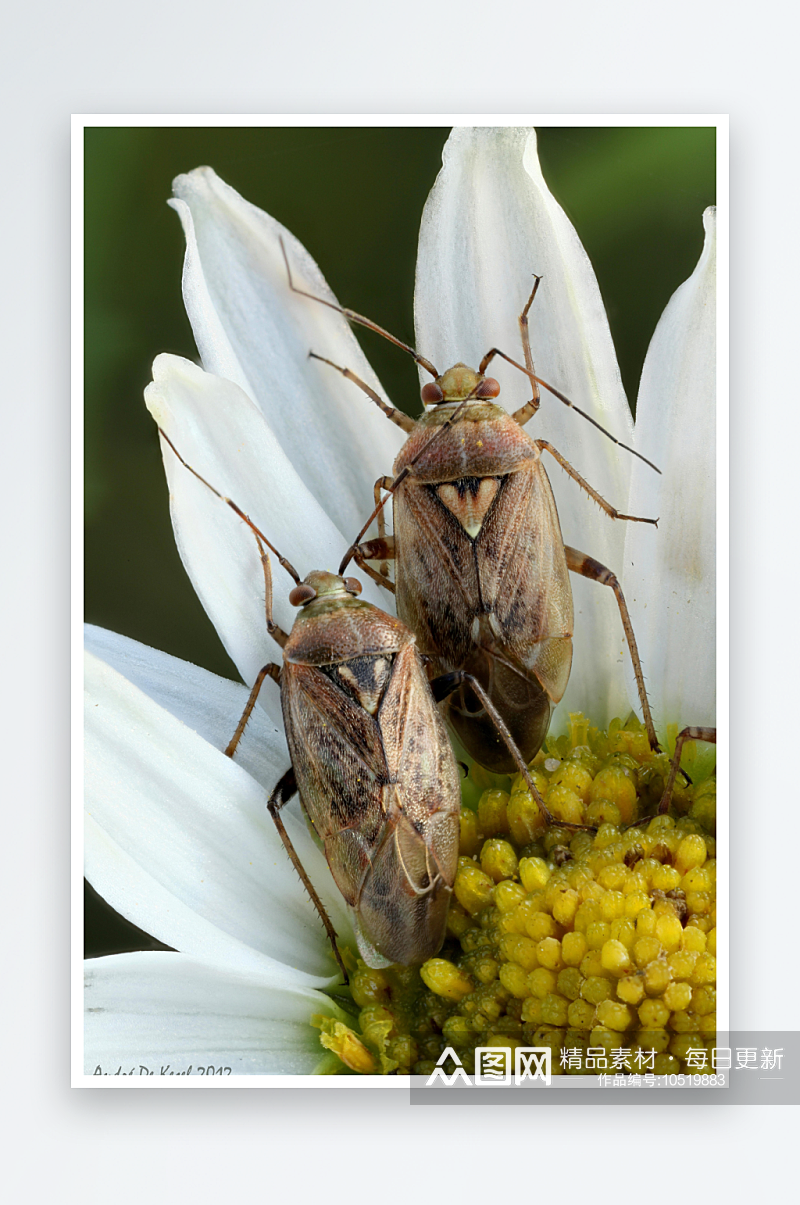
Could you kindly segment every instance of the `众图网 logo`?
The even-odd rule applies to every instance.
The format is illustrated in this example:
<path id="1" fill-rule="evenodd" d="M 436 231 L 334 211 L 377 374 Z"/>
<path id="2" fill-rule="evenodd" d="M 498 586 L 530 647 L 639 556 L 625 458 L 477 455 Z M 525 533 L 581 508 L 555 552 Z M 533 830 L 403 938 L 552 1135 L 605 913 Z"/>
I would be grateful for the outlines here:
<path id="1" fill-rule="evenodd" d="M 475 1073 L 472 1081 L 464 1068 L 460 1058 L 452 1047 L 445 1048 L 438 1060 L 434 1070 L 426 1082 L 426 1087 L 440 1079 L 446 1087 L 460 1082 L 467 1086 L 507 1086 L 513 1084 L 518 1086 L 527 1080 L 540 1080 L 549 1086 L 551 1082 L 551 1049 L 547 1047 L 518 1047 L 512 1051 L 509 1047 L 479 1047 L 475 1049 Z M 453 1069 L 449 1074 L 444 1070 L 448 1061 L 452 1062 Z"/>

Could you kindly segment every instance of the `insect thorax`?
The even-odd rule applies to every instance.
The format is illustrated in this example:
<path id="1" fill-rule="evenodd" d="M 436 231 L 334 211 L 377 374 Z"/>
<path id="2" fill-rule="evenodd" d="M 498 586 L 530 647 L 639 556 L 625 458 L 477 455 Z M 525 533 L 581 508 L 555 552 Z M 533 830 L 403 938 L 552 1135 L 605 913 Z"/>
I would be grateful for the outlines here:
<path id="1" fill-rule="evenodd" d="M 475 401 L 468 404 L 449 430 L 431 442 L 429 450 L 422 451 L 436 428 L 442 426 L 453 413 L 449 406 L 441 406 L 422 415 L 394 463 L 394 476 L 418 456 L 410 472 L 413 480 L 428 483 L 451 482 L 464 477 L 502 476 L 517 471 L 539 459 L 539 450 L 530 438 L 502 407 L 486 401 Z"/>

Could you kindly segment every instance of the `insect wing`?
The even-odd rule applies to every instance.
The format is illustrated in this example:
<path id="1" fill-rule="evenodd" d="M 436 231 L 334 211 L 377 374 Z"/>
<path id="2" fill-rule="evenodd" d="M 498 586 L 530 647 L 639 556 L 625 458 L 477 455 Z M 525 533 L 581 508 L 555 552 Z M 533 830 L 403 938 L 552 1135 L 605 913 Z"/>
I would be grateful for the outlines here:
<path id="1" fill-rule="evenodd" d="M 433 700 L 421 662 L 413 644 L 409 643 L 398 653 L 378 717 L 390 780 L 384 791 L 385 825 L 360 891 L 358 911 L 361 928 L 378 951 L 392 961 L 410 965 L 419 964 L 437 953 L 443 941 L 448 904 L 457 866 L 459 833 L 460 786 L 457 768 L 444 725 Z"/>
<path id="2" fill-rule="evenodd" d="M 324 844 L 326 856 L 338 888 L 350 906 L 357 907 L 359 891 L 384 822 L 382 801 L 387 769 L 376 721 L 316 667 L 285 663 L 282 678 L 282 701 L 287 739 L 301 800 L 315 830 Z"/>
<path id="3" fill-rule="evenodd" d="M 401 815 L 408 821 L 413 831 L 424 837 L 438 875 L 450 886 L 453 882 L 457 858 L 460 803 L 460 786 L 457 768 L 445 727 L 432 696 L 421 661 L 414 645 L 408 644 L 398 655 L 379 713 L 382 740 L 395 797 L 387 812 L 388 819 Z M 426 891 L 430 883 L 430 858 L 426 857 L 426 874 L 414 874 L 409 864 L 408 877 L 415 891 Z"/>
<path id="4" fill-rule="evenodd" d="M 420 649 L 448 669 L 462 664 L 471 645 L 471 623 L 479 603 L 472 544 L 453 516 L 447 513 L 431 486 L 410 479 L 399 489 L 394 501 L 394 528 L 395 554 L 403 572 L 398 572 L 396 585 L 398 613 L 416 634 Z"/>
<path id="5" fill-rule="evenodd" d="M 507 476 L 475 544 L 483 608 L 495 617 L 507 657 L 534 673 L 554 703 L 561 700 L 570 672 L 573 619 L 572 596 L 557 511 L 547 475 L 538 461 L 529 468 Z"/>

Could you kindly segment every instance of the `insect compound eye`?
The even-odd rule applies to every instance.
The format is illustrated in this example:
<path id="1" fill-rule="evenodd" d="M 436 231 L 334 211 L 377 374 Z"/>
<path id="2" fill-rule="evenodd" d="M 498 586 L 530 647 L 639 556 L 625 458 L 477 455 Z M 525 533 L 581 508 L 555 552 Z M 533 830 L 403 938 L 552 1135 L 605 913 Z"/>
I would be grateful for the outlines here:
<path id="1" fill-rule="evenodd" d="M 435 382 L 429 382 L 422 387 L 421 392 L 421 400 L 427 405 L 436 404 L 444 400 L 444 394 L 440 386 Z"/>
<path id="2" fill-rule="evenodd" d="M 313 587 L 305 583 L 301 583 L 292 589 L 289 595 L 289 601 L 292 606 L 298 607 L 312 600 L 317 597 L 317 592 Z"/>
<path id="3" fill-rule="evenodd" d="M 500 386 L 497 380 L 493 378 L 485 378 L 476 389 L 476 398 L 493 398 L 498 396 L 500 392 Z"/>
<path id="4" fill-rule="evenodd" d="M 362 586 L 360 581 L 353 577 L 344 578 L 344 585 L 347 592 L 356 595 L 360 595 L 362 591 Z"/>

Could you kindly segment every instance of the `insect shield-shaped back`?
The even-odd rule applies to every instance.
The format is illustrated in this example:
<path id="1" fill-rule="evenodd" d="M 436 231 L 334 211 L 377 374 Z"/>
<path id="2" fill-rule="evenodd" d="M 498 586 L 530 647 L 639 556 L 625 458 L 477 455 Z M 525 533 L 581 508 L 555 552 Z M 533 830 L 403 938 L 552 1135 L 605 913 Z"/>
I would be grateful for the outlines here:
<path id="1" fill-rule="evenodd" d="M 368 965 L 420 964 L 441 948 L 458 855 L 460 787 L 456 763 L 412 634 L 403 623 L 352 595 L 353 580 L 319 572 L 310 574 L 291 596 L 301 608 L 285 648 L 281 679 L 282 705 L 290 753 L 302 803 L 321 841 L 336 884 L 355 915 L 360 953 Z"/>
<path id="2" fill-rule="evenodd" d="M 546 736 L 552 710 L 565 691 L 571 669 L 573 621 L 572 597 L 559 521 L 550 485 L 540 462 L 540 450 L 505 409 L 489 400 L 499 391 L 495 383 L 459 363 L 423 389 L 423 400 L 439 403 L 419 420 L 393 465 L 395 477 L 419 455 L 394 497 L 394 549 L 398 568 L 396 586 L 398 615 L 415 631 L 421 652 L 429 658 L 435 675 L 461 669 L 477 678 L 501 713 L 526 761 L 532 760 Z M 468 752 L 484 767 L 505 773 L 516 769 L 506 747 L 473 692 L 464 685 L 445 704 L 448 718 Z M 448 421 L 452 407 L 477 390 L 450 429 L 419 454 L 435 429 Z"/>

